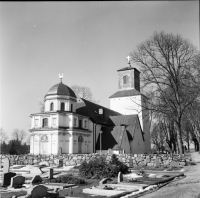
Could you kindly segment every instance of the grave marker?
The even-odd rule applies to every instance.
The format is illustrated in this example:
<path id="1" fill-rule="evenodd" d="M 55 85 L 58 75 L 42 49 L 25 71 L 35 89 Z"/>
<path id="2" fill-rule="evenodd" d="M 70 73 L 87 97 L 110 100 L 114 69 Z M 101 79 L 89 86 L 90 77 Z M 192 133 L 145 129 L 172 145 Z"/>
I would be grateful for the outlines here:
<path id="1" fill-rule="evenodd" d="M 47 188 L 46 187 L 42 185 L 37 185 L 39 186 L 34 186 L 31 192 L 31 197 L 34 198 L 43 198 L 48 196 Z"/>
<path id="2" fill-rule="evenodd" d="M 154 167 L 159 167 L 160 165 L 159 158 L 156 158 L 155 161 Z"/>
<path id="3" fill-rule="evenodd" d="M 37 185 L 41 183 L 42 183 L 43 180 L 42 179 L 39 175 L 37 175 L 33 177 L 31 181 L 32 186 L 33 185 Z"/>
<path id="4" fill-rule="evenodd" d="M 3 182 L 2 182 L 4 187 L 5 187 L 9 186 L 11 182 L 11 178 L 17 175 L 15 174 L 17 173 L 7 172 L 9 173 L 4 173 L 3 176 Z"/>
<path id="5" fill-rule="evenodd" d="M 119 172 L 118 175 L 118 183 L 122 182 L 123 180 L 123 176 L 121 172 Z"/>
<path id="6" fill-rule="evenodd" d="M 6 158 L 4 159 L 3 160 L 3 172 L 1 173 L 5 174 L 3 173 L 8 173 L 9 171 L 10 165 L 9 160 L 10 159 Z"/>
<path id="7" fill-rule="evenodd" d="M 53 168 L 50 168 L 49 173 L 49 179 L 53 179 Z"/>
<path id="8" fill-rule="evenodd" d="M 179 167 L 179 162 L 175 161 L 173 161 L 170 163 L 170 167 L 177 167 L 175 168 Z"/>
<path id="9" fill-rule="evenodd" d="M 17 176 L 12 177 L 11 179 L 11 183 L 9 187 L 17 188 L 21 188 L 22 186 L 25 182 L 25 177 L 17 175 Z"/>

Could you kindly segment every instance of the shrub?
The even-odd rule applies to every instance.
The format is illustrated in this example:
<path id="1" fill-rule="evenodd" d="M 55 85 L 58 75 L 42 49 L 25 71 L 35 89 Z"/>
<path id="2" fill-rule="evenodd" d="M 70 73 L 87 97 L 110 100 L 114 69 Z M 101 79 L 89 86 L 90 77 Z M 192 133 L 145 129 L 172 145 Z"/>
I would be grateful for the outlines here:
<path id="1" fill-rule="evenodd" d="M 128 173 L 128 167 L 117 159 L 116 155 L 112 155 L 111 161 L 108 163 L 106 163 L 106 159 L 102 157 L 96 158 L 88 162 L 84 161 L 84 163 L 83 161 L 79 168 L 79 175 L 83 177 L 89 178 L 93 177 L 97 178 L 112 177 L 116 177 L 120 171 L 123 175 L 124 174 Z"/>
<path id="2" fill-rule="evenodd" d="M 53 179 L 45 179 L 44 182 L 47 183 L 60 183 L 75 184 L 84 184 L 86 183 L 84 179 L 76 176 L 74 176 L 71 174 L 65 174 L 67 175 L 63 175 Z"/>

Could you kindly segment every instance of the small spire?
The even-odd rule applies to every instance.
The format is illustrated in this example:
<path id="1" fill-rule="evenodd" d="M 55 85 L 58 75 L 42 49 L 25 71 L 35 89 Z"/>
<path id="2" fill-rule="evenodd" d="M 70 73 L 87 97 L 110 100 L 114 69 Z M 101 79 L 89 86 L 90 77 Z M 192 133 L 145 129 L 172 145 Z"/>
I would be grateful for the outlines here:
<path id="1" fill-rule="evenodd" d="M 130 60 L 131 56 L 130 58 L 129 54 L 126 58 L 128 59 L 128 64 L 131 68 Z"/>
<path id="2" fill-rule="evenodd" d="M 59 72 L 59 77 L 62 83 L 63 74 L 64 73 L 60 74 Z"/>

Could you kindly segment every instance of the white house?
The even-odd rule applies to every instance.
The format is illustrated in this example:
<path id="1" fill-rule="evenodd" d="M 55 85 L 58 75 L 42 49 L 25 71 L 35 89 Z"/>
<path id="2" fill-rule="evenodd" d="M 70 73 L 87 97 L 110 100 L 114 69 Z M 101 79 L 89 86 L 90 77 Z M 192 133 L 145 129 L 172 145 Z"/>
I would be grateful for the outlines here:
<path id="1" fill-rule="evenodd" d="M 149 123 L 148 112 L 143 106 L 144 100 L 147 98 L 141 94 L 139 90 L 139 71 L 131 67 L 127 67 L 117 71 L 119 72 L 119 90 L 110 97 L 110 109 L 104 107 L 83 99 L 81 102 L 77 102 L 77 97 L 71 88 L 61 82 L 50 88 L 44 98 L 45 105 L 45 109 L 44 113 L 39 113 L 31 114 L 31 123 L 30 154 L 52 154 L 75 153 L 94 153 L 96 152 L 107 153 L 109 148 L 114 153 L 124 152 L 137 154 L 150 152 L 150 144 Z"/>

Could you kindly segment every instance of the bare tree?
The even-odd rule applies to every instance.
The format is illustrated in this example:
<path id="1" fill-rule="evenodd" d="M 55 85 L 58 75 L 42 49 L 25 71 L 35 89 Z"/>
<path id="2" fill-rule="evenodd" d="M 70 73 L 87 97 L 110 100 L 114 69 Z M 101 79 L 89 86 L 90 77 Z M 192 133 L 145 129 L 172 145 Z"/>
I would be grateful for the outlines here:
<path id="1" fill-rule="evenodd" d="M 175 128 L 177 132 L 177 138 L 179 149 L 179 151 L 182 155 L 183 151 L 182 131 L 181 124 L 182 116 L 187 108 L 195 99 L 199 93 L 199 65 L 195 64 L 198 62 L 199 53 L 193 45 L 189 41 L 184 39 L 179 35 L 167 34 L 163 32 L 158 33 L 156 31 L 153 36 L 148 40 L 139 45 L 135 51 L 131 55 L 132 60 L 141 67 L 141 81 L 144 90 L 148 92 L 148 93 L 151 110 L 171 118 L 175 124 Z"/>
<path id="2" fill-rule="evenodd" d="M 27 135 L 25 131 L 24 130 L 14 129 L 13 133 L 12 134 L 12 138 L 21 142 L 22 143 Z"/>
<path id="3" fill-rule="evenodd" d="M 8 135 L 7 137 L 5 130 L 4 132 L 3 128 L 0 128 L 0 141 L 1 143 L 7 141 L 8 139 Z"/>
<path id="4" fill-rule="evenodd" d="M 72 87 L 71 85 L 71 88 L 74 92 L 78 98 L 82 98 L 95 103 L 98 103 L 98 101 L 94 100 L 93 95 L 89 87 L 86 87 L 77 85 L 73 85 Z"/>
<path id="5" fill-rule="evenodd" d="M 40 108 L 40 112 L 43 113 L 44 113 L 45 109 L 45 106 L 43 101 L 39 101 L 38 103 Z"/>

